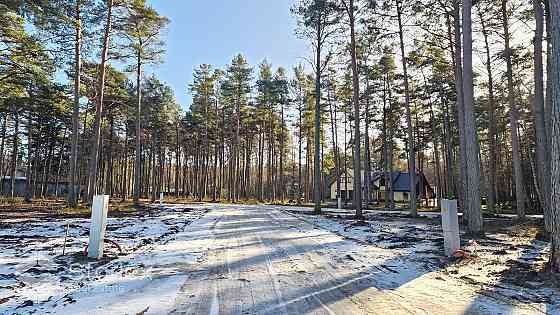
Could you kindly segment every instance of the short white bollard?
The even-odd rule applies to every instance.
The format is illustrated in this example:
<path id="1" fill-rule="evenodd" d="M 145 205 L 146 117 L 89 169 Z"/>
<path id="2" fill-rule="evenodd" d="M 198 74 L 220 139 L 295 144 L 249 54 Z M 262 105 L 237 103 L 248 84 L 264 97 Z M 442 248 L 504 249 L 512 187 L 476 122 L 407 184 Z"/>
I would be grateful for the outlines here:
<path id="1" fill-rule="evenodd" d="M 451 257 L 456 251 L 460 249 L 460 239 L 458 219 L 457 208 L 457 200 L 452 200 L 442 199 L 441 204 L 441 209 L 442 225 L 444 240 L 444 247 L 445 253 L 447 257 Z"/>
<path id="2" fill-rule="evenodd" d="M 163 206 L 164 193 L 162 192 L 160 192 L 160 197 L 159 201 L 160 207 Z"/>
<path id="3" fill-rule="evenodd" d="M 103 257 L 104 237 L 106 229 L 109 200 L 109 195 L 96 195 L 93 199 L 92 212 L 90 230 L 89 236 L 88 255 L 89 258 L 99 259 Z"/>
<path id="4" fill-rule="evenodd" d="M 338 209 L 342 209 L 342 198 L 340 197 L 337 198 L 337 203 Z"/>

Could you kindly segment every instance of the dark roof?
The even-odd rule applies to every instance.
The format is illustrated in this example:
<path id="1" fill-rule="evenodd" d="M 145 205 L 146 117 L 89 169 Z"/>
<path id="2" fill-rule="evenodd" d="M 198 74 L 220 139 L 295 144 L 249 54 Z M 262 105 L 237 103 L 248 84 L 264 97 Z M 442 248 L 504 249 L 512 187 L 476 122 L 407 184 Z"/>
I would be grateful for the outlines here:
<path id="1" fill-rule="evenodd" d="M 392 171 L 391 174 L 392 185 L 393 191 L 400 192 L 410 192 L 410 174 L 407 172 Z M 431 192 L 431 188 L 425 177 L 422 173 L 416 173 L 416 177 L 417 185 L 421 179 L 426 187 Z M 373 183 L 374 182 L 382 178 L 385 179 L 385 172 L 376 172 L 372 178 Z"/>
<path id="2" fill-rule="evenodd" d="M 330 187 L 336 182 L 338 177 L 343 178 L 345 178 L 345 172 L 343 168 L 340 172 L 339 176 L 337 176 L 334 169 L 331 173 L 332 174 L 327 174 L 325 182 L 327 183 L 326 187 Z M 349 177 L 352 175 L 348 176 Z"/>
<path id="3" fill-rule="evenodd" d="M 393 182 L 393 190 L 396 191 L 404 191 L 402 192 L 410 191 L 410 173 L 399 173 L 397 177 Z M 417 183 L 419 179 L 418 173 L 416 177 Z"/>

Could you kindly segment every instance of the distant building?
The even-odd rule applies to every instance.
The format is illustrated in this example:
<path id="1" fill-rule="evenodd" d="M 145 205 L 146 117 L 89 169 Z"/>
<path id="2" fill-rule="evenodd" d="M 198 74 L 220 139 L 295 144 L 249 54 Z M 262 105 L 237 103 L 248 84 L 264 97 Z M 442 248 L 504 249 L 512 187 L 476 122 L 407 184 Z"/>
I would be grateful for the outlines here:
<path id="1" fill-rule="evenodd" d="M 353 192 L 354 179 L 352 170 L 349 170 L 347 174 L 343 173 L 340 176 L 340 193 L 342 200 L 352 200 L 354 195 Z M 330 179 L 329 184 L 329 191 L 328 196 L 329 194 L 331 200 L 337 200 L 337 181 L 336 176 L 332 175 Z"/>
<path id="2" fill-rule="evenodd" d="M 20 197 L 24 196 L 24 195 L 26 191 L 26 181 L 27 181 L 26 177 L 20 177 L 22 176 L 18 177 L 15 177 L 14 195 Z M 6 176 L 2 179 L 2 183 L 1 189 L 2 195 L 6 195 L 10 194 L 11 191 L 12 179 L 10 176 Z"/>
<path id="3" fill-rule="evenodd" d="M 19 168 L 17 169 L 16 170 L 16 178 L 20 177 L 24 177 L 26 176 L 26 172 L 25 169 Z"/>
<path id="4" fill-rule="evenodd" d="M 55 182 L 47 182 L 44 184 L 38 181 L 34 183 L 35 185 L 35 195 L 41 195 L 41 189 L 44 189 L 45 196 L 50 197 L 56 196 L 63 197 L 68 195 L 70 184 L 66 181 L 62 180 L 57 183 Z M 17 197 L 23 197 L 26 195 L 28 187 L 27 186 L 27 177 L 15 177 L 14 194 Z M 1 194 L 5 196 L 9 195 L 11 192 L 12 182 L 12 178 L 9 176 L 5 176 L 1 182 Z M 81 189 L 78 186 L 77 189 Z"/>
<path id="5" fill-rule="evenodd" d="M 407 202 L 410 197 L 410 178 L 408 172 L 402 172 L 394 171 L 390 175 L 383 172 L 375 172 L 371 174 L 370 195 L 372 201 L 383 201 L 385 197 L 386 187 L 385 182 L 386 178 L 391 178 L 393 195 L 396 202 Z M 419 199 L 429 199 L 434 198 L 435 194 L 433 189 L 426 178 L 423 173 L 417 173 L 416 180 L 416 193 Z M 350 169 L 347 174 L 340 175 L 340 192 L 343 200 L 353 200 L 353 173 Z M 330 199 L 337 200 L 337 185 L 336 178 L 332 178 L 329 183 Z M 365 185 L 362 184 L 362 196 L 365 192 Z M 363 184 L 365 179 L 364 172 L 362 172 L 362 182 Z"/>
<path id="6" fill-rule="evenodd" d="M 380 172 L 375 174 L 372 178 L 372 187 L 374 199 L 378 201 L 384 201 L 387 189 L 385 182 L 387 178 L 391 178 L 393 195 L 394 195 L 394 202 L 408 202 L 410 198 L 410 173 L 406 172 L 392 172 L 389 174 Z M 426 178 L 423 173 L 416 173 L 416 194 L 419 199 L 431 199 L 436 197 L 433 189 Z"/>

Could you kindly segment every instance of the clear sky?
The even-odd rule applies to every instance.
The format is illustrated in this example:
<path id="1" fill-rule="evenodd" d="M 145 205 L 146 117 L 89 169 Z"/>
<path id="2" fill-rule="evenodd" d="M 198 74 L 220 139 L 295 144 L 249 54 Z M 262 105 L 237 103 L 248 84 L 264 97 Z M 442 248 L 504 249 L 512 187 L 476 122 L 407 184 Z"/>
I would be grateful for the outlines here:
<path id="1" fill-rule="evenodd" d="M 176 98 L 183 108 L 189 108 L 191 97 L 187 87 L 192 81 L 192 71 L 200 64 L 207 63 L 217 67 L 222 67 L 230 62 L 234 55 L 242 53 L 254 68 L 265 58 L 275 67 L 282 66 L 290 70 L 296 63 L 305 63 L 301 57 L 308 55 L 306 42 L 296 37 L 294 33 L 296 21 L 289 12 L 294 0 L 149 0 L 152 6 L 161 14 L 170 18 L 171 22 L 166 36 L 167 44 L 167 51 L 164 64 L 146 72 L 154 71 L 160 79 L 171 85 L 175 92 Z"/>

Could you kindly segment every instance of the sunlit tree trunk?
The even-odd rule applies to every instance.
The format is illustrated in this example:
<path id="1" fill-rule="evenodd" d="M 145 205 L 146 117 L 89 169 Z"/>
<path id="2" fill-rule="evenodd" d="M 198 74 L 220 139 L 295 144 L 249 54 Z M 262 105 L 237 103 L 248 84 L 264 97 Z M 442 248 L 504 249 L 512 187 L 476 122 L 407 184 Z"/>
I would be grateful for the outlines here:
<path id="1" fill-rule="evenodd" d="M 534 0 L 533 3 L 536 26 L 534 41 L 534 98 L 533 102 L 535 121 L 536 149 L 535 148 L 536 158 L 536 169 L 538 184 L 538 194 L 540 202 L 544 212 L 545 223 L 545 227 L 548 232 L 551 232 L 550 219 L 550 197 L 550 172 L 547 162 L 547 133 L 545 119 L 544 83 L 543 76 L 544 71 L 543 66 L 543 43 L 542 45 L 544 30 L 544 12 L 541 0 Z"/>
<path id="2" fill-rule="evenodd" d="M 550 265 L 553 272 L 560 273 L 560 0 L 549 0 L 550 10 L 550 19 L 551 23 L 550 30 L 550 35 L 552 44 L 551 73 L 551 89 L 550 91 L 552 100 L 551 117 L 551 180 L 552 186 L 551 193 L 551 218 L 552 228 Z"/>
<path id="3" fill-rule="evenodd" d="M 472 0 L 464 0 L 463 9 L 463 97 L 465 139 L 465 147 L 467 183 L 467 188 L 466 203 L 468 226 L 469 232 L 478 235 L 483 234 L 483 222 L 480 199 L 480 170 L 479 147 L 476 124 L 474 116 L 474 96 L 472 54 L 472 22 L 471 18 Z"/>
<path id="4" fill-rule="evenodd" d="M 462 49 L 461 36 L 461 15 L 460 0 L 454 0 L 454 40 L 455 44 L 454 57 L 455 65 L 456 97 L 457 99 L 456 104 L 458 135 L 459 133 L 458 176 L 457 185 L 456 189 L 458 194 L 458 203 L 463 211 L 463 220 L 468 219 L 467 193 L 469 187 L 467 177 L 466 147 L 464 110 L 463 79 Z"/>

